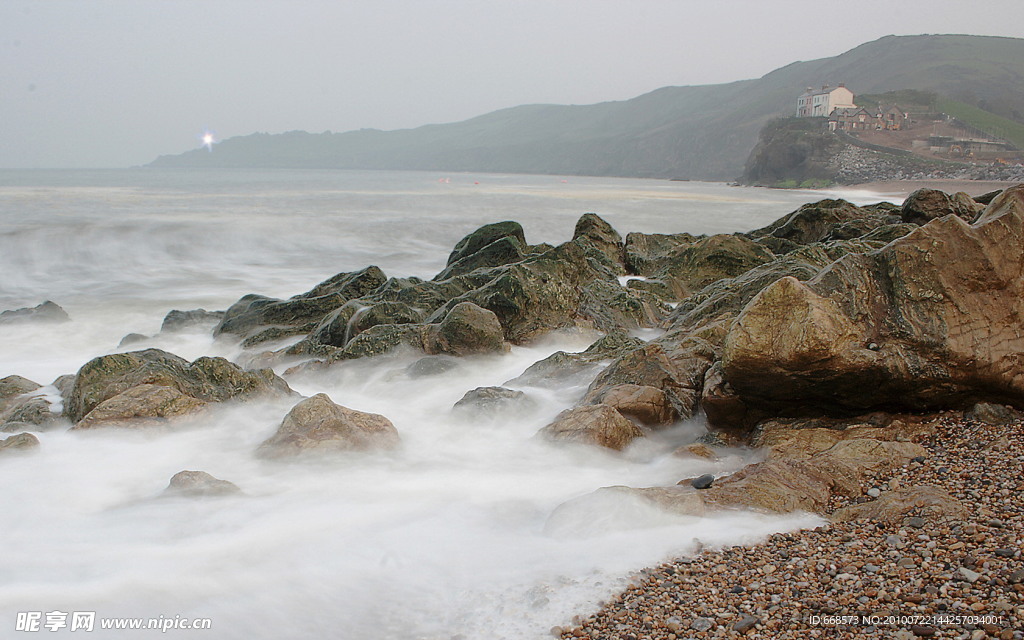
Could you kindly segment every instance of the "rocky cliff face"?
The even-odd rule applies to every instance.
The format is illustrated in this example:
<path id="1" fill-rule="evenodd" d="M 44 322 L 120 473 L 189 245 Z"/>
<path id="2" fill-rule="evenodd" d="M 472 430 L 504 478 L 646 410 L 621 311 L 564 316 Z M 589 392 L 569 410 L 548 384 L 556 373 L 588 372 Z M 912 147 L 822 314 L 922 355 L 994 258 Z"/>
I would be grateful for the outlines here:
<path id="1" fill-rule="evenodd" d="M 839 136 L 825 129 L 821 118 L 785 118 L 771 121 L 762 129 L 759 140 L 748 159 L 740 182 L 751 185 L 778 187 L 818 187 L 830 184 L 854 184 L 874 181 L 940 179 L 992 180 L 1018 182 L 1024 180 L 1024 167 L 977 165 L 933 161 L 906 153 L 890 153 L 853 144 L 850 138 Z"/>

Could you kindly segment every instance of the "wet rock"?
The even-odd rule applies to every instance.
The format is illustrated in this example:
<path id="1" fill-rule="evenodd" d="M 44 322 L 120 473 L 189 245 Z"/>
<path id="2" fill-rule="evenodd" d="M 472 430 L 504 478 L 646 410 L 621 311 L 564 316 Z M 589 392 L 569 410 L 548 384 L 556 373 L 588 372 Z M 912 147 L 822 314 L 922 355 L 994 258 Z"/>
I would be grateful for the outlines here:
<path id="1" fill-rule="evenodd" d="M 231 482 L 219 479 L 203 471 L 197 471 L 183 470 L 174 475 L 162 495 L 166 497 L 180 497 L 199 498 L 237 495 L 242 493 L 239 487 Z"/>
<path id="2" fill-rule="evenodd" d="M 122 338 L 118 344 L 118 349 L 147 341 L 152 338 L 143 334 L 135 333 L 129 333 Z"/>
<path id="3" fill-rule="evenodd" d="M 690 245 L 703 237 L 684 233 L 676 234 L 648 234 L 636 232 L 627 233 L 624 245 L 625 263 L 628 273 L 650 277 L 669 265 L 674 257 L 684 248 Z"/>
<path id="4" fill-rule="evenodd" d="M 524 247 L 526 243 L 522 227 L 518 222 L 510 221 L 505 221 L 485 225 L 472 232 L 460 240 L 455 246 L 448 258 L 446 266 L 450 267 L 457 262 L 466 258 L 497 241 L 504 238 L 512 238 Z"/>
<path id="5" fill-rule="evenodd" d="M 384 450 L 393 449 L 400 444 L 399 434 L 390 420 L 381 415 L 358 411 L 335 404 L 327 395 L 321 393 L 300 402 L 286 415 L 277 432 L 258 447 L 257 455 L 266 458 L 279 458 L 292 456 L 311 451 L 326 452 Z"/>
<path id="6" fill-rule="evenodd" d="M 379 325 L 398 325 L 423 323 L 425 315 L 422 311 L 402 302 L 384 301 L 366 305 L 360 299 L 348 302 L 322 320 L 309 336 L 310 341 L 317 344 L 343 347 L 352 339 L 361 333 Z"/>
<path id="7" fill-rule="evenodd" d="M 711 447 L 706 444 L 697 442 L 679 448 L 673 452 L 673 456 L 689 458 L 698 458 L 710 460 L 717 460 L 719 456 Z"/>
<path id="8" fill-rule="evenodd" d="M 600 404 L 574 408 L 560 413 L 553 422 L 539 431 L 538 435 L 550 440 L 562 442 L 571 442 L 595 445 L 615 450 L 623 450 L 635 439 L 645 435 L 642 430 L 612 407 Z"/>
<path id="9" fill-rule="evenodd" d="M 664 288 L 656 293 L 669 300 L 681 300 L 719 280 L 739 276 L 760 265 L 774 260 L 775 256 L 767 249 L 747 238 L 741 236 L 724 234 L 703 238 L 680 249 L 663 268 L 651 276 L 663 284 Z"/>
<path id="10" fill-rule="evenodd" d="M 130 388 L 99 403 L 71 428 L 74 430 L 85 430 L 99 427 L 146 428 L 157 426 L 166 426 L 178 419 L 195 414 L 202 410 L 208 403 L 186 394 L 173 387 L 150 384 L 141 384 Z"/>
<path id="11" fill-rule="evenodd" d="M 679 414 L 672 404 L 665 392 L 655 387 L 630 384 L 620 384 L 606 389 L 592 400 L 596 403 L 605 404 L 616 409 L 624 416 L 644 425 L 651 426 L 664 426 L 672 424 L 679 418 Z"/>
<path id="12" fill-rule="evenodd" d="M 593 213 L 586 213 L 578 220 L 574 230 L 572 241 L 583 247 L 588 257 L 617 276 L 627 273 L 624 266 L 624 246 L 621 236 L 609 223 Z"/>
<path id="13" fill-rule="evenodd" d="M 65 416 L 76 423 L 101 403 L 134 387 L 142 385 L 152 385 L 172 388 L 184 395 L 206 402 L 220 402 L 231 398 L 261 395 L 283 395 L 292 393 L 287 384 L 270 370 L 246 371 L 222 358 L 202 357 L 191 363 L 175 355 L 156 349 L 146 350 L 98 357 L 85 364 L 76 375 L 74 386 L 65 401 L 64 410 Z"/>
<path id="14" fill-rule="evenodd" d="M 10 409 L 8 413 L 0 420 L 4 425 L 0 426 L 0 431 L 10 431 L 9 423 L 27 424 L 45 428 L 52 425 L 59 420 L 61 416 L 51 410 L 51 405 L 45 398 L 37 396 L 26 400 Z"/>
<path id="15" fill-rule="evenodd" d="M 966 193 L 960 192 L 950 195 L 942 191 L 924 188 L 913 192 L 905 199 L 900 214 L 904 222 L 916 224 L 925 224 L 929 221 L 949 215 L 955 215 L 969 223 L 974 221 L 979 213 L 984 209 L 984 205 L 977 202 Z"/>
<path id="16" fill-rule="evenodd" d="M 20 404 L 24 399 L 19 397 L 40 389 L 41 385 L 25 378 L 15 375 L 11 375 L 0 379 L 0 420 L 14 407 Z"/>
<path id="17" fill-rule="evenodd" d="M 1024 414 L 1008 406 L 992 403 L 977 403 L 967 412 L 966 417 L 975 420 L 994 425 L 1005 425 L 1019 420 L 1024 419 Z"/>
<path id="18" fill-rule="evenodd" d="M 692 479 L 688 483 L 695 489 L 702 490 L 710 488 L 714 482 L 715 478 L 713 474 L 704 474 L 700 476 Z"/>
<path id="19" fill-rule="evenodd" d="M 175 332 L 196 327 L 209 327 L 211 328 L 219 323 L 225 315 L 225 311 L 210 311 L 201 308 L 192 310 L 171 310 L 164 318 L 160 329 L 161 333 L 168 332 Z"/>
<path id="20" fill-rule="evenodd" d="M 618 283 L 605 280 L 597 280 L 583 288 L 578 313 L 582 321 L 589 322 L 595 329 L 609 333 L 625 329 L 634 329 L 640 327 L 658 327 L 672 310 L 655 295 L 641 290 L 621 287 Z"/>
<path id="21" fill-rule="evenodd" d="M 502 326 L 494 313 L 471 302 L 463 302 L 453 306 L 439 323 L 427 326 L 423 334 L 423 350 L 429 354 L 448 354 L 461 356 L 485 353 L 502 353 L 508 351 L 509 347 L 504 341 Z"/>
<path id="22" fill-rule="evenodd" d="M 75 378 L 75 374 L 66 374 L 56 378 L 52 384 L 60 393 L 62 397 L 66 398 L 70 396 L 74 387 Z"/>
<path id="23" fill-rule="evenodd" d="M 1024 240 L 1024 188 L 1006 189 L 971 227 L 955 216 L 938 219 L 874 252 L 850 254 L 835 262 L 807 283 L 783 277 L 756 296 L 735 321 L 726 340 L 722 363 L 725 379 L 746 406 L 781 415 L 829 415 L 859 412 L 881 407 L 920 410 L 961 406 L 975 402 L 998 400 L 1024 404 L 1024 375 L 1014 363 L 1024 344 L 1015 320 L 1024 313 L 1024 256 L 1014 249 Z"/>
<path id="24" fill-rule="evenodd" d="M 564 537 L 581 537 L 610 530 L 628 529 L 645 526 L 652 512 L 663 512 L 670 515 L 701 517 L 705 516 L 705 506 L 699 494 L 690 487 L 669 487 L 635 488 L 623 486 L 611 486 L 602 488 L 560 504 L 551 514 L 543 527 L 546 534 Z"/>
<path id="25" fill-rule="evenodd" d="M 454 406 L 454 410 L 476 414 L 518 413 L 533 408 L 534 403 L 524 392 L 503 387 L 492 386 L 490 387 L 480 387 L 467 392 Z"/>
<path id="26" fill-rule="evenodd" d="M 896 211 L 894 206 L 880 205 L 869 207 L 858 207 L 844 200 L 825 199 L 814 203 L 805 204 L 792 213 L 763 228 L 750 232 L 749 236 L 753 238 L 771 237 L 790 241 L 799 245 L 810 244 L 831 239 L 836 240 L 857 237 L 886 224 L 900 221 L 894 217 Z"/>
<path id="27" fill-rule="evenodd" d="M 26 451 L 39 447 L 39 440 L 33 435 L 29 433 L 20 433 L 0 440 L 0 455 L 7 455 L 12 453 Z"/>
<path id="28" fill-rule="evenodd" d="M 363 296 L 385 283 L 386 277 L 378 267 L 369 267 L 360 271 L 341 273 L 321 283 L 308 292 L 286 300 L 275 299 L 256 294 L 245 295 L 228 309 L 214 330 L 214 335 L 231 334 L 245 338 L 258 331 L 273 327 L 278 329 L 277 337 L 281 337 L 288 329 L 293 336 L 309 332 L 330 312 L 342 306 L 349 300 Z"/>
<path id="29" fill-rule="evenodd" d="M 780 457 L 751 465 L 717 482 L 707 492 L 707 501 L 720 506 L 739 506 L 783 513 L 798 510 L 822 512 L 833 494 L 846 495 L 860 495 L 860 482 L 867 473 L 893 468 L 906 462 L 924 449 L 914 443 L 881 441 L 865 438 L 856 438 L 838 442 L 828 449 L 803 459 Z"/>
<path id="30" fill-rule="evenodd" d="M 477 269 L 504 265 L 521 261 L 528 255 L 525 243 L 521 238 L 515 235 L 507 235 L 499 238 L 472 253 L 464 256 L 449 265 L 432 279 L 436 281 L 443 281 L 453 277 L 470 273 Z"/>
<path id="31" fill-rule="evenodd" d="M 905 517 L 922 513 L 931 518 L 949 517 L 954 518 L 963 518 L 968 512 L 959 501 L 944 490 L 934 486 L 922 485 L 882 493 L 878 499 L 841 508 L 833 512 L 832 519 L 838 522 L 867 519 L 883 522 L 901 523 Z"/>
<path id="32" fill-rule="evenodd" d="M 622 385 L 629 385 L 652 388 L 662 392 L 663 396 L 657 401 L 663 406 L 660 410 L 652 405 L 652 411 L 661 412 L 665 419 L 674 420 L 678 417 L 690 417 L 696 408 L 697 391 L 681 379 L 681 373 L 671 360 L 664 347 L 658 344 L 647 344 L 620 357 L 599 374 L 590 386 L 582 403 L 587 404 L 596 404 L 615 387 Z M 651 414 L 650 419 L 657 417 Z"/>
<path id="33" fill-rule="evenodd" d="M 630 336 L 623 331 L 611 333 L 597 340 L 583 352 L 571 353 L 560 351 L 531 365 L 518 377 L 505 383 L 513 385 L 549 386 L 560 383 L 574 383 L 593 375 L 600 366 L 599 363 L 613 359 L 645 345 L 645 341 Z"/>
<path id="34" fill-rule="evenodd" d="M 458 367 L 459 363 L 457 359 L 451 356 L 435 355 L 418 359 L 406 368 L 406 374 L 411 378 L 418 378 L 444 374 Z"/>
<path id="35" fill-rule="evenodd" d="M 71 321 L 69 315 L 58 305 L 51 301 L 46 301 L 35 307 L 22 308 L 0 312 L 0 325 L 28 322 L 39 323 L 58 323 Z"/>

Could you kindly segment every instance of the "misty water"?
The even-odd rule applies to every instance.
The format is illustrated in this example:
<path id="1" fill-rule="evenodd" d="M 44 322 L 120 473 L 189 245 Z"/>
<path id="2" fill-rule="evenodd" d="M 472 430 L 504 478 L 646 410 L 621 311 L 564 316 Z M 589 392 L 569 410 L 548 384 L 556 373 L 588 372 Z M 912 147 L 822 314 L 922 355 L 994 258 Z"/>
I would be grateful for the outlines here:
<path id="1" fill-rule="evenodd" d="M 17 611 L 94 611 L 100 616 L 211 618 L 212 632 L 169 632 L 170 637 L 263 638 L 537 638 L 593 608 L 629 583 L 630 573 L 696 548 L 754 542 L 771 532 L 815 524 L 812 516 L 770 517 L 739 513 L 703 518 L 672 517 L 637 504 L 607 500 L 553 529 L 544 525 L 557 505 L 606 485 L 657 486 L 701 473 L 731 473 L 752 455 L 737 453 L 718 462 L 687 460 L 669 454 L 703 432 L 699 419 L 682 424 L 622 454 L 545 443 L 532 435 L 582 396 L 589 378 L 555 387 L 519 387 L 535 401 L 533 410 L 488 417 L 452 413 L 452 405 L 471 388 L 502 384 L 556 350 L 583 351 L 598 335 L 566 331 L 498 356 L 464 358 L 454 370 L 418 378 L 406 371 L 418 355 L 406 352 L 287 378 L 303 396 L 325 391 L 337 404 L 385 415 L 395 424 L 404 442 L 398 451 L 291 462 L 260 461 L 252 453 L 277 427 L 296 399 L 225 404 L 201 418 L 168 430 L 68 432 L 66 426 L 37 433 L 42 446 L 31 454 L 0 458 L 0 637 L 11 634 Z M 713 233 L 759 228 L 821 193 L 740 188 L 720 184 L 571 177 L 372 172 L 212 171 L 0 171 L 0 311 L 52 300 L 69 312 L 71 323 L 6 325 L 0 334 L 0 377 L 17 374 L 46 385 L 96 356 L 116 352 L 126 333 L 156 334 L 170 309 L 223 309 L 248 292 L 288 298 L 339 272 L 377 264 L 390 276 L 434 276 L 459 238 L 482 224 L 509 219 L 523 223 L 528 242 L 564 242 L 582 213 L 596 211 L 624 235 L 627 231 Z M 184 357 L 219 355 L 246 362 L 237 340 L 213 340 L 208 327 L 155 337 L 130 348 L 158 347 Z M 174 472 L 199 469 L 237 484 L 245 495 L 203 500 L 157 498 Z M 879 201 L 873 194 L 844 194 L 859 203 Z M 126 637 L 126 632 L 96 630 L 91 637 Z M 50 385 L 43 390 L 59 404 L 59 392 Z"/>

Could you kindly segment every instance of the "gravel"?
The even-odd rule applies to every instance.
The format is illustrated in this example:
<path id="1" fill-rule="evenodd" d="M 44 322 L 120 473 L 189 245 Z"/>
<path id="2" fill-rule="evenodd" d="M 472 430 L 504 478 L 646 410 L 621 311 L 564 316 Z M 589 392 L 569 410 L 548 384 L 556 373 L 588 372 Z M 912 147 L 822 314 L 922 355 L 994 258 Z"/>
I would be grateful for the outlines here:
<path id="1" fill-rule="evenodd" d="M 639 581 L 576 627 L 555 627 L 555 636 L 601 640 L 635 638 L 676 640 L 712 638 L 896 638 L 911 640 L 916 637 L 1024 640 L 1024 500 L 1024 424 L 992 426 L 944 413 L 934 434 L 921 441 L 929 455 L 886 474 L 865 478 L 863 488 L 938 485 L 960 500 L 970 513 L 962 522 L 917 515 L 898 523 L 866 521 L 828 524 L 812 530 L 776 534 L 760 545 L 706 550 L 696 557 L 676 560 L 639 573 Z M 871 499 L 865 495 L 854 499 L 838 496 L 828 505 L 830 510 Z"/>

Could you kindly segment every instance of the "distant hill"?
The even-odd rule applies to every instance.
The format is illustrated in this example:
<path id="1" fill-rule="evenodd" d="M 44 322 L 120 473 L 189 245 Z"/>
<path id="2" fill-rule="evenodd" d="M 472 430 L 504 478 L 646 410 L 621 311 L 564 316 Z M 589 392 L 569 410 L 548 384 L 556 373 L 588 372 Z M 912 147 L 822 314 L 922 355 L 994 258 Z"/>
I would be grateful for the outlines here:
<path id="1" fill-rule="evenodd" d="M 148 166 L 175 167 L 401 169 L 733 180 L 739 176 L 765 122 L 794 111 L 796 98 L 806 87 L 843 82 L 857 93 L 877 94 L 895 90 L 925 90 L 1021 123 L 1024 117 L 1024 39 L 961 35 L 887 36 L 834 57 L 790 64 L 757 79 L 717 85 L 666 87 L 630 100 L 581 106 L 529 105 L 504 109 L 461 122 L 393 131 L 366 130 L 316 134 L 297 131 L 280 134 L 256 134 L 224 140 L 210 153 L 201 148 L 175 156 L 162 156 Z"/>

